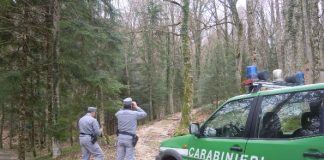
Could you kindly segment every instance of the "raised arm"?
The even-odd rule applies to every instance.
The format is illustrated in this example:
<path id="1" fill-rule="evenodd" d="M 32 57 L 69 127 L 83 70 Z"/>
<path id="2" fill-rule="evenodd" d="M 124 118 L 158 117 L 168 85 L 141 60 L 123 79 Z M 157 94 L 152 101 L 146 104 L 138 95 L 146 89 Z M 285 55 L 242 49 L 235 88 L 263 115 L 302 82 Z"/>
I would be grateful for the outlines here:
<path id="1" fill-rule="evenodd" d="M 138 106 L 136 102 L 132 102 L 133 108 L 137 111 L 136 116 L 136 117 L 138 120 L 141 119 L 145 118 L 147 115 L 147 113 L 142 109 Z"/>

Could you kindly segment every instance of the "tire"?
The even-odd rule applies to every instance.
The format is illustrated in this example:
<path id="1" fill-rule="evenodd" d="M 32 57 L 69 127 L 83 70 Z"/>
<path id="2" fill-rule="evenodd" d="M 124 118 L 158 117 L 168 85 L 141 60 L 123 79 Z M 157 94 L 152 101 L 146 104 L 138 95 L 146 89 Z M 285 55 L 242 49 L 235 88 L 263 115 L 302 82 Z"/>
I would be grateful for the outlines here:
<path id="1" fill-rule="evenodd" d="M 168 156 L 162 159 L 163 160 L 177 160 L 177 159 L 171 156 Z"/>
<path id="2" fill-rule="evenodd" d="M 180 154 L 173 150 L 165 150 L 161 155 L 162 160 L 182 160 L 182 156 Z"/>

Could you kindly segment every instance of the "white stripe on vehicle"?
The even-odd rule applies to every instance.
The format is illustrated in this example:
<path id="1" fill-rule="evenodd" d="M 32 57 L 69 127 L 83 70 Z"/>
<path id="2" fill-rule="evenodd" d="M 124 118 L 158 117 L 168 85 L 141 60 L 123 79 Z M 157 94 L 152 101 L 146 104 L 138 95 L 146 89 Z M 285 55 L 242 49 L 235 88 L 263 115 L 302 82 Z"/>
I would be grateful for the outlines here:
<path id="1" fill-rule="evenodd" d="M 180 155 L 184 156 L 188 156 L 188 149 L 175 148 L 167 147 L 160 147 L 160 152 L 162 152 L 166 150 L 173 150 L 180 154 Z"/>

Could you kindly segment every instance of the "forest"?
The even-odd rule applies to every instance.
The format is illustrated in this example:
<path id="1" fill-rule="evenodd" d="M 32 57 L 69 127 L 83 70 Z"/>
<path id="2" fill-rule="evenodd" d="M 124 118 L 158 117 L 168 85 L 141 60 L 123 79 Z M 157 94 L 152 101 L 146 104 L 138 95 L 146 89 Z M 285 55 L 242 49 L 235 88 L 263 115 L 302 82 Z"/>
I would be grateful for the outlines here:
<path id="1" fill-rule="evenodd" d="M 78 134 L 77 122 L 85 113 L 88 106 L 98 107 L 98 121 L 104 129 L 103 143 L 111 143 L 110 138 L 116 131 L 116 120 L 114 115 L 122 106 L 122 99 L 130 96 L 148 113 L 148 117 L 141 123 L 162 119 L 167 115 L 182 111 L 178 133 L 184 132 L 190 122 L 190 113 L 193 108 L 209 105 L 216 105 L 232 96 L 245 93 L 242 82 L 246 78 L 245 67 L 252 65 L 258 66 L 258 71 L 281 69 L 286 77 L 298 71 L 304 71 L 306 84 L 324 82 L 324 0 L 0 0 L 0 148 L 17 150 L 19 160 L 25 160 L 27 154 L 36 157 L 47 154 L 57 157 L 61 154 L 62 146 L 78 146 Z"/>

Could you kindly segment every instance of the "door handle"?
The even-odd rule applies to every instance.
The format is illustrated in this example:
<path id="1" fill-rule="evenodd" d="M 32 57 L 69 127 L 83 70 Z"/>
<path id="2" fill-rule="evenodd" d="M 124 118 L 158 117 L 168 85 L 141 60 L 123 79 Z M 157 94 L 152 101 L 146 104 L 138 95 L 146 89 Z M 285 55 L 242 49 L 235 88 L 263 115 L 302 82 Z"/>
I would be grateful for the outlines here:
<path id="1" fill-rule="evenodd" d="M 320 158 L 324 158 L 324 153 L 320 152 L 304 152 L 303 155 L 305 157 Z"/>
<path id="2" fill-rule="evenodd" d="M 231 151 L 235 151 L 242 152 L 244 150 L 242 148 L 237 146 L 234 146 L 230 148 Z"/>

